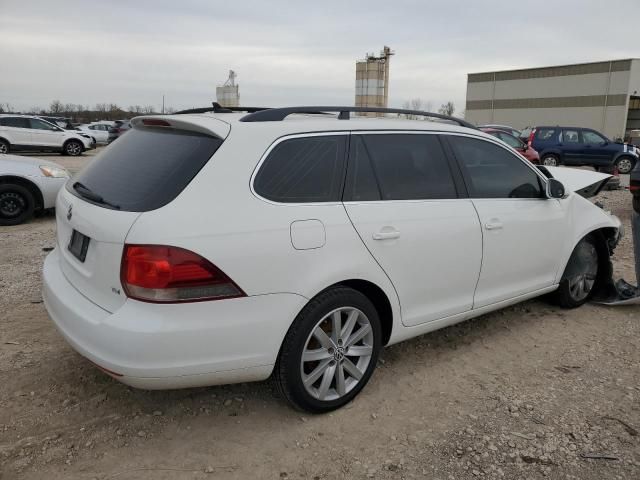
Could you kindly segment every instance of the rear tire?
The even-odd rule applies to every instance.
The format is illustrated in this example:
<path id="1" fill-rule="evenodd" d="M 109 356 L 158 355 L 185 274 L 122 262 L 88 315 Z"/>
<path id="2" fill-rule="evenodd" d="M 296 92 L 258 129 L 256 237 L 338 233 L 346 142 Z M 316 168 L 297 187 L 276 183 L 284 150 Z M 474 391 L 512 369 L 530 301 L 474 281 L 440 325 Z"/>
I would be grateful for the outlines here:
<path id="1" fill-rule="evenodd" d="M 559 287 L 554 293 L 554 299 L 557 304 L 564 308 L 576 308 L 587 302 L 591 297 L 594 292 L 594 287 L 596 283 L 599 269 L 599 259 L 598 250 L 594 240 L 591 236 L 587 236 L 578 243 L 573 251 L 563 274 Z"/>
<path id="2" fill-rule="evenodd" d="M 0 184 L 0 225 L 4 226 L 17 225 L 23 223 L 32 217 L 35 209 L 35 200 L 33 194 L 26 188 L 20 185 L 14 184 Z"/>
<path id="3" fill-rule="evenodd" d="M 0 139 L 0 154 L 8 154 L 10 151 L 10 144 L 6 141 L 2 139 Z"/>
<path id="4" fill-rule="evenodd" d="M 620 174 L 628 174 L 634 169 L 636 161 L 630 157 L 625 156 L 618 159 L 615 164 Z"/>
<path id="5" fill-rule="evenodd" d="M 554 167 L 560 165 L 560 162 L 559 157 L 553 154 L 546 154 L 541 157 L 540 164 L 541 164 L 545 166 L 550 166 Z"/>
<path id="6" fill-rule="evenodd" d="M 337 287 L 323 292 L 309 302 L 295 319 L 284 340 L 274 371 L 274 380 L 279 391 L 294 407 L 313 413 L 322 413 L 332 411 L 350 402 L 364 387 L 375 369 L 381 347 L 382 333 L 378 313 L 370 300 L 360 292 L 346 287 Z"/>

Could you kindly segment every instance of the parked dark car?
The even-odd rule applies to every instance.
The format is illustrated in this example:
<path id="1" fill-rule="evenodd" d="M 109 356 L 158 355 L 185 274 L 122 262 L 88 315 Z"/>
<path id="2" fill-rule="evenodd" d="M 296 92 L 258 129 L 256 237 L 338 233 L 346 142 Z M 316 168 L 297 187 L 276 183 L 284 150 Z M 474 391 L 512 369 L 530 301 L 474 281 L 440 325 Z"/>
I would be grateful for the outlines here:
<path id="1" fill-rule="evenodd" d="M 540 164 L 540 158 L 538 152 L 532 147 L 518 138 L 502 130 L 496 128 L 480 127 L 480 130 L 493 136 L 501 140 L 515 150 L 534 164 Z"/>
<path id="2" fill-rule="evenodd" d="M 131 128 L 131 124 L 129 120 L 115 120 L 113 127 L 109 129 L 108 141 L 109 145 L 111 143 L 124 134 L 128 132 Z"/>
<path id="3" fill-rule="evenodd" d="M 598 167 L 615 166 L 619 172 L 625 174 L 630 172 L 634 167 L 638 159 L 639 150 L 634 146 L 629 144 L 614 142 L 602 134 L 592 129 L 585 128 L 558 126 L 538 126 L 530 129 L 527 143 L 540 153 L 541 164 L 549 166 L 565 165 Z"/>
<path id="4" fill-rule="evenodd" d="M 487 128 L 503 131 L 517 138 L 521 138 L 521 131 L 510 126 L 497 124 L 487 124 L 485 125 L 481 125 L 477 128 L 483 129 Z"/>

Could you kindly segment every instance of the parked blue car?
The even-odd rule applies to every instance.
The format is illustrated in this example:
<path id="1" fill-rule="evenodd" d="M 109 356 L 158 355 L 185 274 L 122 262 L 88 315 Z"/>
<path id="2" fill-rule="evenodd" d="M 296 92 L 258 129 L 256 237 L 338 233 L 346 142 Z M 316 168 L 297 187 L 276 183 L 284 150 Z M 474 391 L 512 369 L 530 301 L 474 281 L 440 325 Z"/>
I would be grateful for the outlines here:
<path id="1" fill-rule="evenodd" d="M 584 128 L 556 126 L 538 126 L 524 131 L 523 136 L 528 135 L 528 144 L 540 153 L 540 164 L 548 166 L 566 165 L 602 167 L 617 167 L 619 173 L 628 174 L 634 167 L 639 157 L 640 150 L 633 145 L 614 142 L 595 130 Z"/>

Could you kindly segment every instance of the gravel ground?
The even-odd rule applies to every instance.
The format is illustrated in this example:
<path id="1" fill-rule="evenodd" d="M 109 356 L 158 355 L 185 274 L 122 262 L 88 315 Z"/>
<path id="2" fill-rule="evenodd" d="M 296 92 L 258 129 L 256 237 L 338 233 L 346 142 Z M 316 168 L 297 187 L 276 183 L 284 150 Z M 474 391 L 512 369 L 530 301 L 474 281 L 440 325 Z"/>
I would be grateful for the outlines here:
<path id="1" fill-rule="evenodd" d="M 40 271 L 46 248 L 53 246 L 55 224 L 50 214 L 22 226 L 4 228 L 0 233 L 0 438 L 0 479 L 236 479 L 254 478 L 317 479 L 400 479 L 421 478 L 447 480 L 482 478 L 640 479 L 640 308 L 588 306 L 567 312 L 537 299 L 385 349 L 371 383 L 351 405 L 329 415 L 311 416 L 291 410 L 275 393 L 269 382 L 175 391 L 153 392 L 130 389 L 106 376 L 69 348 L 50 323 L 40 299 Z M 626 190 L 602 193 L 598 199 L 623 220 L 629 232 L 630 198 Z M 633 282 L 633 256 L 630 238 L 623 239 L 614 257 L 615 273 Z M 48 155 L 74 171 L 90 160 L 89 155 L 76 159 Z"/>

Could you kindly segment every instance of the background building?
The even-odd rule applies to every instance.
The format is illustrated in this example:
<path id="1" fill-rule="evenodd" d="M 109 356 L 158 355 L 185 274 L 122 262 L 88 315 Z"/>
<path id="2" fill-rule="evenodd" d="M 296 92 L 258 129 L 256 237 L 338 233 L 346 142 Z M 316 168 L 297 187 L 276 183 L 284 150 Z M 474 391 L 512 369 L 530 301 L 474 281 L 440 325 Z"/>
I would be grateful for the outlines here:
<path id="1" fill-rule="evenodd" d="M 384 46 L 382 52 L 377 57 L 372 54 L 367 54 L 366 59 L 356 62 L 356 79 L 355 106 L 372 107 L 387 107 L 388 103 L 389 69 L 390 57 L 394 54 L 388 46 Z M 368 113 L 364 113 L 360 115 L 371 116 L 381 116 L 384 114 Z"/>
<path id="2" fill-rule="evenodd" d="M 465 119 L 476 124 L 493 123 L 510 125 L 519 129 L 529 126 L 542 125 L 562 125 L 586 127 L 601 131 L 611 138 L 624 136 L 628 130 L 640 128 L 640 58 L 560 66 L 469 74 L 468 79 Z"/>
<path id="3" fill-rule="evenodd" d="M 232 70 L 230 70 L 228 79 L 223 85 L 216 88 L 216 92 L 217 102 L 224 107 L 235 107 L 240 106 L 239 101 L 240 96 L 239 93 L 239 85 L 235 84 L 236 73 Z"/>

